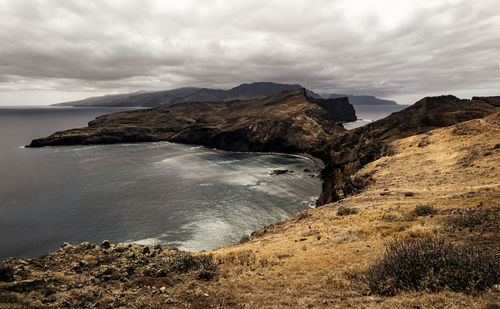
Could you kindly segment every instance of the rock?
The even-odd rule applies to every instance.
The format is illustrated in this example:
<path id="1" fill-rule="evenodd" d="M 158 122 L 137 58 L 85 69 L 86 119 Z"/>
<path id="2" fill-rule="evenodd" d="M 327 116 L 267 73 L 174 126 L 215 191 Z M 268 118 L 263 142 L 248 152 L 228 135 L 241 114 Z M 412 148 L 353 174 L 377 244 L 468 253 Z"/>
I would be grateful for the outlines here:
<path id="1" fill-rule="evenodd" d="M 287 173 L 288 172 L 290 171 L 288 170 L 283 170 L 278 169 L 271 171 L 269 174 L 272 176 L 283 174 Z"/>
<path id="2" fill-rule="evenodd" d="M 109 249 L 110 247 L 110 242 L 108 240 L 104 240 L 101 244 L 101 248 L 104 249 Z"/>

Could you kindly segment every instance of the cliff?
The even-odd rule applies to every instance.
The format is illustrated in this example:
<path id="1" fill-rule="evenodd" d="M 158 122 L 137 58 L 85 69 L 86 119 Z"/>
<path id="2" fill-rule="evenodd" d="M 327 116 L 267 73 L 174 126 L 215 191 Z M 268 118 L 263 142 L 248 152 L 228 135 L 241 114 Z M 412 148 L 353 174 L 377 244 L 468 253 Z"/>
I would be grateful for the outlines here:
<path id="1" fill-rule="evenodd" d="M 398 105 L 395 101 L 391 100 L 386 100 L 378 98 L 374 96 L 362 95 L 350 95 L 333 93 L 331 94 L 324 95 L 325 98 L 330 98 L 347 97 L 352 105 Z"/>
<path id="2" fill-rule="evenodd" d="M 441 127 L 445 127 L 469 120 L 484 117 L 496 111 L 495 106 L 489 102 L 495 100 L 491 98 L 487 101 L 478 99 L 468 100 L 462 100 L 450 95 L 435 97 L 427 97 L 417 102 L 411 106 L 399 112 L 394 113 L 385 118 L 356 129 L 345 132 L 329 139 L 326 151 L 327 157 L 323 159 L 326 165 L 323 171 L 324 184 L 322 193 L 316 205 L 321 205 L 339 200 L 347 195 L 360 190 L 369 179 L 369 175 L 361 178 L 352 178 L 351 176 L 366 164 L 391 153 L 390 143 L 395 140 L 422 133 Z"/>

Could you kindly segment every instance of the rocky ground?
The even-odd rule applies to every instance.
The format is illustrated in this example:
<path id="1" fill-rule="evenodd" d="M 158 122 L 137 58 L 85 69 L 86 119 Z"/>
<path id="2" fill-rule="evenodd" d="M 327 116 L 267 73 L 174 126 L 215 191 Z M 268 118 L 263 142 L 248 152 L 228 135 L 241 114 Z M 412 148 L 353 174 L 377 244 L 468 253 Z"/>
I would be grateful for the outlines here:
<path id="1" fill-rule="evenodd" d="M 369 283 L 368 272 L 384 255 L 386 248 L 395 241 L 438 238 L 457 246 L 473 247 L 493 260 L 500 259 L 500 113 L 488 107 L 490 115 L 440 128 L 424 130 L 393 139 L 384 139 L 386 151 L 377 158 L 360 165 L 356 172 L 348 177 L 351 183 L 363 179 L 363 186 L 338 201 L 300 213 L 285 221 L 254 232 L 245 243 L 194 254 L 162 247 L 103 243 L 99 247 L 86 243 L 75 246 L 64 244 L 60 250 L 44 257 L 21 260 L 17 259 L 5 260 L 0 275 L 0 308 L 262 308 L 500 308 L 500 281 L 482 290 L 455 292 L 446 288 L 433 292 L 400 289 L 390 296 L 375 293 Z M 449 117 L 463 117 L 456 113 Z"/>

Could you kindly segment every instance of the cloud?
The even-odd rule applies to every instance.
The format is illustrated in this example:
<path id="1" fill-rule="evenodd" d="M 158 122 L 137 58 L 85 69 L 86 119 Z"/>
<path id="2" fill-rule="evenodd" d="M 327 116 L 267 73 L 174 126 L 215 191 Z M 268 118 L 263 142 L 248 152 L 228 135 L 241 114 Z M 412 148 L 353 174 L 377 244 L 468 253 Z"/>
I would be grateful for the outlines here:
<path id="1" fill-rule="evenodd" d="M 490 91 L 499 89 L 500 77 L 498 66 L 500 59 L 498 34 L 500 9 L 494 0 L 473 1 L 469 0 L 423 1 L 399 0 L 341 0 L 291 1 L 269 0 L 163 1 L 129 0 L 75 1 L 53 0 L 38 1 L 26 0 L 5 0 L 0 3 L 0 91 L 25 91 L 31 89 L 60 91 L 121 92 L 141 89 L 152 90 L 188 86 L 228 88 L 243 82 L 260 81 L 300 83 L 319 92 L 337 92 L 375 95 L 389 97 L 420 93 L 435 93 L 482 89 Z"/>

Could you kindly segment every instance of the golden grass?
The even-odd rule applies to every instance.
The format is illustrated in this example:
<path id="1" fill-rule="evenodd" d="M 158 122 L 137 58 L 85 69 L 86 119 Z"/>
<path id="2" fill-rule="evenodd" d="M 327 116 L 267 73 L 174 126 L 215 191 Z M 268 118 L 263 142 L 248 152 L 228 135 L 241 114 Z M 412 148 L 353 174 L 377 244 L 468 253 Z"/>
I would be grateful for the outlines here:
<path id="1" fill-rule="evenodd" d="M 282 224 L 267 228 L 266 233 L 243 244 L 220 248 L 211 252 L 221 268 L 221 279 L 208 288 L 227 290 L 247 308 L 347 308 L 480 308 L 499 303 L 500 292 L 494 290 L 475 296 L 449 292 L 431 294 L 411 292 L 403 292 L 393 297 L 371 295 L 362 274 L 377 258 L 382 256 L 387 245 L 397 239 L 408 239 L 439 235 L 455 242 L 485 246 L 499 254 L 499 217 L 479 229 L 457 233 L 443 228 L 443 219 L 457 211 L 498 211 L 493 208 L 499 206 L 500 174 L 500 149 L 494 147 L 500 142 L 500 131 L 497 127 L 499 113 L 482 120 L 475 120 L 393 142 L 394 155 L 382 158 L 365 166 L 358 174 L 373 173 L 374 182 L 360 194 L 329 205 L 307 211 L 307 216 L 290 218 Z M 437 214 L 423 217 L 404 217 L 417 206 L 428 205 L 436 209 Z M 341 206 L 356 208 L 360 213 L 345 216 L 337 216 L 336 211 Z M 396 218 L 391 221 L 383 218 Z"/>

